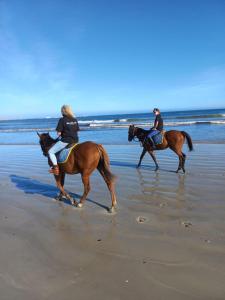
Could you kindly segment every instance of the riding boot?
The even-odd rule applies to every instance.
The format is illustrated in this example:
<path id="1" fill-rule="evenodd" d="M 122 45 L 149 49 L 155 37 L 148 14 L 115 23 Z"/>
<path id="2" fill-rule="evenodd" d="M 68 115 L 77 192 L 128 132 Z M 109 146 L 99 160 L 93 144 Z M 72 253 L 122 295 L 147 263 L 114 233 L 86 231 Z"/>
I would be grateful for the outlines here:
<path id="1" fill-rule="evenodd" d="M 156 148 L 156 146 L 153 139 L 150 137 L 148 137 L 149 143 L 152 149 L 155 150 Z"/>
<path id="2" fill-rule="evenodd" d="M 49 171 L 49 173 L 56 175 L 59 175 L 59 169 L 58 165 L 54 165 Z"/>

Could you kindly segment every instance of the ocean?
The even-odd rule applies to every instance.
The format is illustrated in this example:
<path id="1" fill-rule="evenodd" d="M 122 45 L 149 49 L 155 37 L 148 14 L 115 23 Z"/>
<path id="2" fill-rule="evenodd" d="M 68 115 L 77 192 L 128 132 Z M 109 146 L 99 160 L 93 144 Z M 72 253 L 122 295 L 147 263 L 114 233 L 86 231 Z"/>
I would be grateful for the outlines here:
<path id="1" fill-rule="evenodd" d="M 98 116 L 94 116 L 78 117 L 78 121 L 80 126 L 79 138 L 81 142 L 89 140 L 104 144 L 112 144 L 119 145 L 128 144 L 127 135 L 128 137 L 128 128 L 130 124 L 134 124 L 145 129 L 149 129 L 152 125 L 154 121 L 154 117 L 152 113 L 138 113 L 136 114 L 117 114 Z M 162 112 L 165 130 L 169 130 L 174 129 L 188 132 L 192 138 L 194 142 L 214 142 L 225 143 L 225 109 L 209 109 L 207 110 L 196 110 L 169 112 Z M 31 145 L 39 143 L 36 131 L 41 133 L 49 131 L 52 137 L 56 137 L 55 128 L 59 118 L 40 118 L 38 119 L 2 120 L 0 120 L 0 145 L 12 144 Z"/>

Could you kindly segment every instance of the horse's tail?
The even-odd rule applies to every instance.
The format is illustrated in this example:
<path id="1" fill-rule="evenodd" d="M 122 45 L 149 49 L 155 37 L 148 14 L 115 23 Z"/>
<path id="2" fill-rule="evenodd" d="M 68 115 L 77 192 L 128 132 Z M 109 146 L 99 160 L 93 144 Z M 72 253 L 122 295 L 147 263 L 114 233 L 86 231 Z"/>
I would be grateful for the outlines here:
<path id="1" fill-rule="evenodd" d="M 183 131 L 181 131 L 182 135 L 186 138 L 189 150 L 190 151 L 194 150 L 193 149 L 193 145 L 192 140 L 190 136 L 187 132 Z"/>
<path id="2" fill-rule="evenodd" d="M 98 144 L 97 143 L 97 147 L 100 154 L 100 158 L 99 162 L 98 167 L 97 167 L 101 174 L 102 172 L 108 181 L 113 182 L 115 181 L 116 177 L 115 175 L 111 173 L 110 168 L 110 162 L 109 157 L 106 151 L 103 147 L 102 145 Z"/>

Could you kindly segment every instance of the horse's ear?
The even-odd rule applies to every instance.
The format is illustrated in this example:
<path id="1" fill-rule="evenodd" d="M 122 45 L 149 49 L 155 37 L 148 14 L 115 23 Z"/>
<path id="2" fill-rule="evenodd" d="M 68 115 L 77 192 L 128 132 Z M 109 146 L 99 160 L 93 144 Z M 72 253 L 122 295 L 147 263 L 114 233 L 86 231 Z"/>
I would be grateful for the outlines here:
<path id="1" fill-rule="evenodd" d="M 41 138 L 41 134 L 40 136 L 39 132 L 36 132 L 39 137 L 40 138 Z"/>

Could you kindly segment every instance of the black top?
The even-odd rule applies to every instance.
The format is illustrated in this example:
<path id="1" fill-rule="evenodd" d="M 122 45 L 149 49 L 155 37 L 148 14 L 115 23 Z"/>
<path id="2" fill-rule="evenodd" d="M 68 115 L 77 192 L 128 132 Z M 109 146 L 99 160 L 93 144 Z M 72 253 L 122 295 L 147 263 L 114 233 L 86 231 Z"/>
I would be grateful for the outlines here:
<path id="1" fill-rule="evenodd" d="M 155 119 L 154 126 L 157 130 L 162 131 L 163 129 L 163 120 L 161 116 L 161 114 L 158 114 Z M 159 125 L 155 126 L 157 122 L 159 123 L 157 124 Z"/>
<path id="2" fill-rule="evenodd" d="M 61 141 L 67 143 L 77 143 L 78 141 L 78 137 L 77 132 L 79 131 L 79 127 L 78 122 L 76 118 L 68 118 L 70 117 L 62 116 L 64 117 L 60 118 L 57 126 L 56 129 L 57 132 L 61 132 Z"/>

